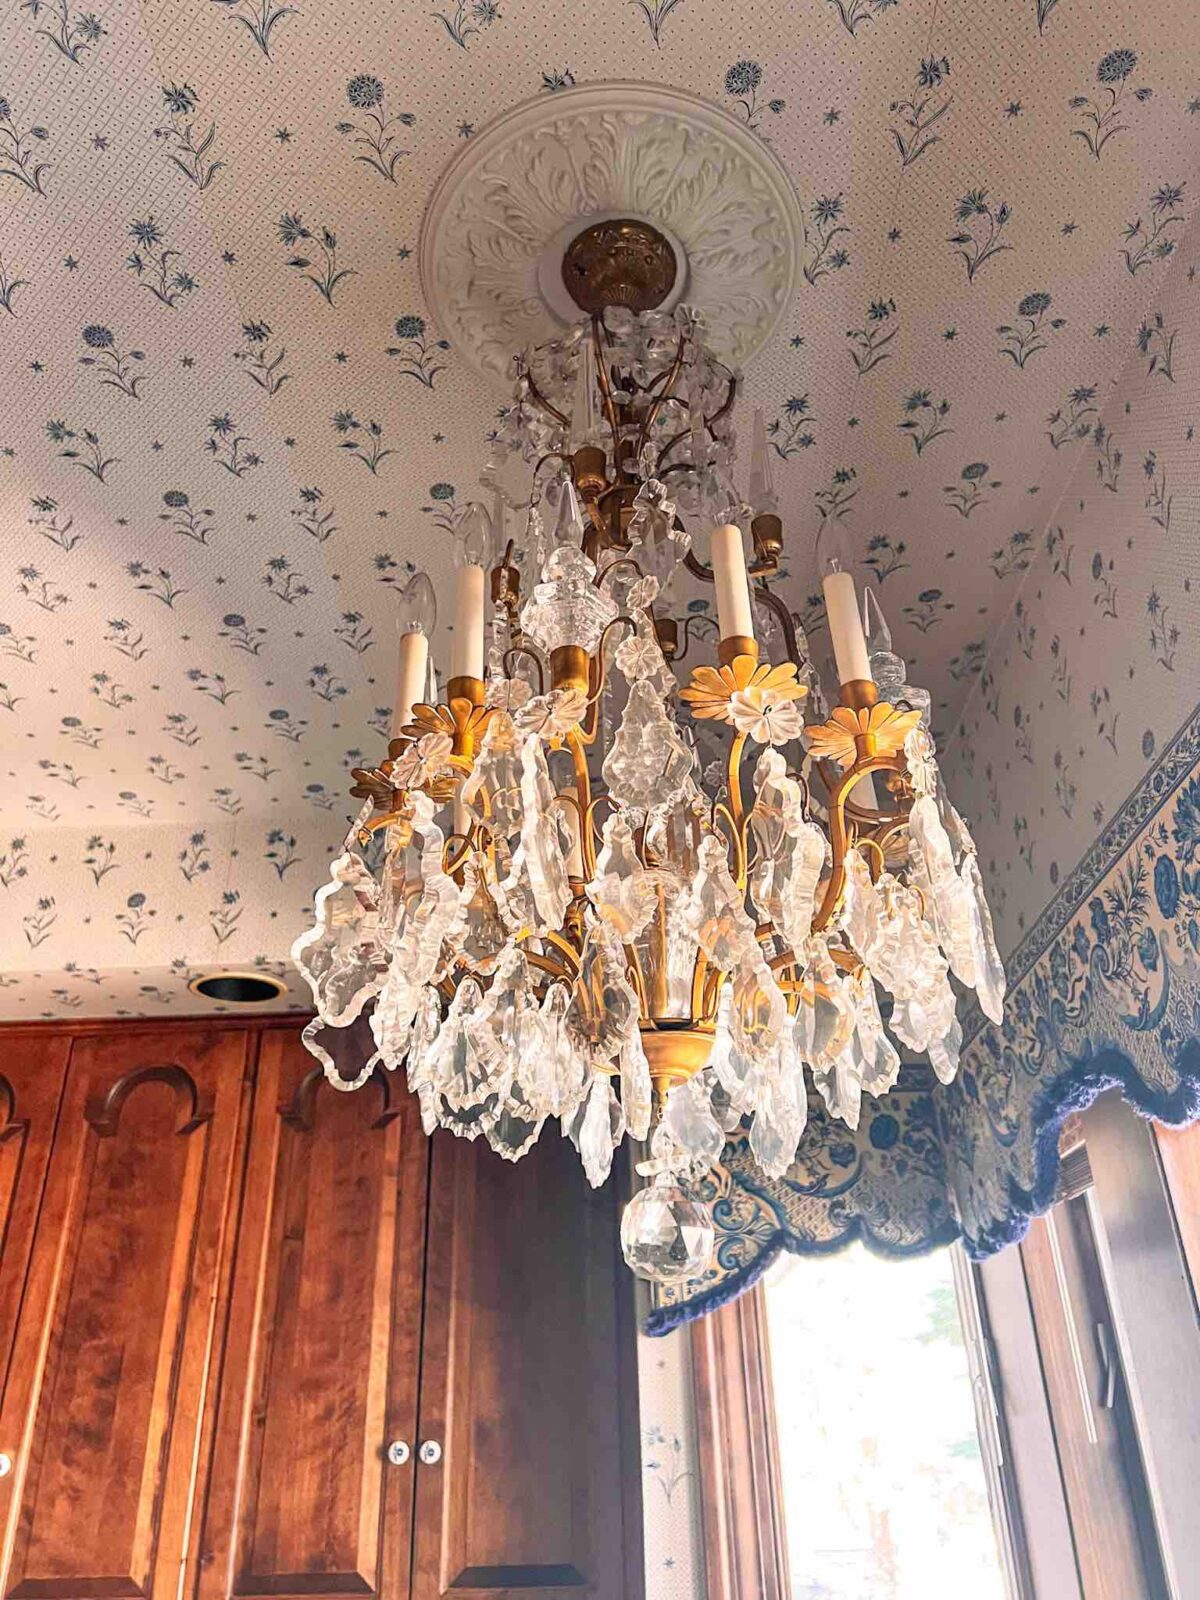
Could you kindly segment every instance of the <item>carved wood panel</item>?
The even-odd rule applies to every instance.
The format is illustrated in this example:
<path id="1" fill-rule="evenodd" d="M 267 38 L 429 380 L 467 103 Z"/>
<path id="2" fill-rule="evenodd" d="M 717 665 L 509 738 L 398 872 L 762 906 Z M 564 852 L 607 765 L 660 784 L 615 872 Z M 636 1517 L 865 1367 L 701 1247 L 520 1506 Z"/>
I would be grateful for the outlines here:
<path id="1" fill-rule="evenodd" d="M 351 1095 L 332 1088 L 295 1037 L 272 1033 L 262 1048 L 212 1473 L 201 1537 L 198 1592 L 206 1600 L 259 1595 L 404 1597 L 408 1592 L 414 1462 L 391 1466 L 384 1456 L 389 1439 L 414 1440 L 428 1150 L 415 1102 L 398 1078 L 383 1074 Z"/>
<path id="2" fill-rule="evenodd" d="M 2 1053 L 0 1072 L 0 1449 L 14 1461 L 20 1460 L 32 1371 L 29 1362 L 15 1362 L 17 1329 L 23 1323 L 36 1327 L 43 1320 L 44 1306 L 38 1283 L 31 1272 L 33 1239 L 41 1206 L 69 1049 L 67 1039 L 42 1035 L 14 1039 Z M 0 1530 L 8 1523 L 15 1475 L 11 1472 L 0 1480 Z"/>
<path id="3" fill-rule="evenodd" d="M 417 1467 L 413 1600 L 445 1596 L 516 1600 L 565 1600 L 585 1594 L 604 1600 L 626 1600 L 641 1593 L 640 1501 L 637 1496 L 636 1423 L 630 1428 L 628 1377 L 620 1358 L 627 1333 L 616 1292 L 616 1186 L 592 1192 L 583 1179 L 575 1149 L 554 1130 L 515 1167 L 485 1147 L 439 1133 L 433 1142 L 419 1433 L 444 1448 L 438 1465 Z"/>
<path id="4" fill-rule="evenodd" d="M 247 1048 L 245 1036 L 173 1030 L 157 1034 L 111 1032 L 74 1041 L 34 1247 L 27 1304 L 21 1319 L 14 1368 L 29 1397 L 28 1423 L 15 1470 L 3 1592 L 6 1597 L 167 1597 L 177 1591 L 193 1482 L 193 1472 L 233 1182 Z"/>

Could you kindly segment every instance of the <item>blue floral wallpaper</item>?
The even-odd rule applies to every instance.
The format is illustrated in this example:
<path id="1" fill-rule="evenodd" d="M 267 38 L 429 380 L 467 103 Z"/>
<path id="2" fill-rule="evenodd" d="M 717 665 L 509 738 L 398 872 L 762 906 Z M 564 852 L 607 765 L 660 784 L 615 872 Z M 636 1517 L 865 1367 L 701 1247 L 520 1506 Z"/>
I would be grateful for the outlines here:
<path id="1" fill-rule="evenodd" d="M 1195 534 L 1192 295 L 1200 99 L 1186 5 L 1027 0 L 983 10 L 968 0 L 800 0 L 781 33 L 778 5 L 749 0 L 733 14 L 709 0 L 453 0 L 448 4 L 249 0 L 6 0 L 0 15 L 0 359 L 7 403 L 0 424 L 0 904 L 0 1001 L 7 1016 L 152 1012 L 196 1005 L 185 979 L 209 965 L 279 971 L 322 863 L 346 823 L 345 771 L 382 738 L 392 701 L 393 590 L 415 562 L 446 578 L 446 528 L 476 487 L 496 402 L 431 322 L 415 267 L 421 216 L 432 183 L 458 147 L 504 106 L 606 79 L 650 79 L 698 90 L 773 146 L 792 174 L 806 214 L 801 283 L 789 320 L 747 374 L 747 401 L 767 414 L 789 544 L 789 594 L 818 651 L 825 647 L 813 545 L 838 537 L 877 586 L 899 646 L 932 689 L 943 747 L 961 721 L 960 790 L 984 837 L 1010 948 L 1185 715 L 1194 617 L 1186 571 L 1160 564 Z"/>

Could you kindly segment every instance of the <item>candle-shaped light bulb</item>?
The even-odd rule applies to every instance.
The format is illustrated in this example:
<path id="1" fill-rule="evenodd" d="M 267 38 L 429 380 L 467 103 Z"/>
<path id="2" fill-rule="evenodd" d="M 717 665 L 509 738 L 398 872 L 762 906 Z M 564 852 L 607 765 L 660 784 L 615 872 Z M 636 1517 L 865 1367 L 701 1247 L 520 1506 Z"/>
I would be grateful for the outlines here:
<path id="1" fill-rule="evenodd" d="M 436 621 L 436 597 L 431 581 L 424 572 L 417 571 L 397 593 L 397 621 L 400 634 L 397 661 L 397 678 L 391 726 L 392 737 L 397 737 L 404 726 L 411 720 L 413 706 L 425 700 L 429 655 L 429 639 Z"/>
<path id="2" fill-rule="evenodd" d="M 454 624 L 450 653 L 450 678 L 467 677 L 482 679 L 484 666 L 485 565 L 488 559 L 492 533 L 491 524 L 485 509 L 477 503 L 472 503 L 461 516 L 455 530 L 458 545 L 455 596 Z"/>
<path id="3" fill-rule="evenodd" d="M 713 529 L 711 551 L 720 638 L 725 639 L 735 636 L 754 638 L 753 616 L 742 534 L 737 524 L 728 522 Z"/>
<path id="4" fill-rule="evenodd" d="M 492 540 L 492 524 L 486 509 L 478 502 L 470 502 L 460 517 L 454 529 L 458 545 L 458 564 L 483 567 L 488 561 Z"/>
<path id="5" fill-rule="evenodd" d="M 437 612 L 436 597 L 432 582 L 424 571 L 417 571 L 397 592 L 397 619 L 400 635 L 412 633 L 422 633 L 428 639 L 432 634 L 436 621 Z"/>
<path id="6" fill-rule="evenodd" d="M 755 515 L 775 515 L 779 511 L 774 485 L 770 448 L 763 413 L 759 408 L 753 415 L 749 484 L 748 488 L 750 504 Z"/>

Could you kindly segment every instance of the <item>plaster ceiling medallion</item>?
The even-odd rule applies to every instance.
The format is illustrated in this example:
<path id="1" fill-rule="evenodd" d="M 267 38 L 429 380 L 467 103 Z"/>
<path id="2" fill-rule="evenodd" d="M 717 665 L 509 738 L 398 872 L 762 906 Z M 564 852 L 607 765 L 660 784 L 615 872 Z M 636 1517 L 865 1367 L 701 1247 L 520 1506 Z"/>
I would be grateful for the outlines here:
<path id="1" fill-rule="evenodd" d="M 706 318 L 709 342 L 721 359 L 740 366 L 765 343 L 791 299 L 804 237 L 800 207 L 790 180 L 768 145 L 724 112 L 690 93 L 654 85 L 617 82 L 588 85 L 531 101 L 503 114 L 464 145 L 431 196 L 423 223 L 420 258 L 424 293 L 439 327 L 462 357 L 490 380 L 507 382 L 513 351 L 554 337 L 579 316 L 578 283 L 564 284 L 564 261 L 584 231 L 612 221 L 647 224 L 654 230 L 656 303 L 667 310 L 683 299 Z M 671 247 L 673 269 L 658 240 Z"/>

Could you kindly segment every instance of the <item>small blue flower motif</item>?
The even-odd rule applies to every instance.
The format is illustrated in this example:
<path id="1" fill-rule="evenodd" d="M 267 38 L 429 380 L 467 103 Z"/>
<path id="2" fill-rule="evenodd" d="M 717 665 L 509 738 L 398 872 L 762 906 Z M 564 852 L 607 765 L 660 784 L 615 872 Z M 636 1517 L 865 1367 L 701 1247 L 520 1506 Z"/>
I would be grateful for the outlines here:
<path id="1" fill-rule="evenodd" d="M 455 487 L 451 484 L 444 482 L 440 482 L 432 485 L 429 492 L 432 500 L 439 501 L 446 501 L 453 500 L 455 496 Z"/>
<path id="2" fill-rule="evenodd" d="M 286 709 L 277 708 L 271 710 L 268 714 L 270 720 L 280 722 L 289 720 L 290 714 Z"/>
<path id="3" fill-rule="evenodd" d="M 112 347 L 114 343 L 114 335 L 110 329 L 102 325 L 93 324 L 85 327 L 82 331 L 82 338 L 87 346 L 94 349 L 107 349 Z"/>
<path id="4" fill-rule="evenodd" d="M 762 84 L 762 67 L 756 62 L 745 59 L 736 63 L 728 69 L 725 78 L 725 92 L 731 96 L 740 97 L 752 94 Z"/>
<path id="5" fill-rule="evenodd" d="M 1121 82 L 1133 72 L 1137 63 L 1136 54 L 1131 50 L 1123 48 L 1108 53 L 1100 61 L 1097 68 L 1097 79 L 1102 83 L 1111 85 Z"/>
<path id="6" fill-rule="evenodd" d="M 1051 303 L 1051 297 L 1049 293 L 1043 292 L 1035 292 L 1025 296 L 1018 304 L 1018 314 L 1024 317 L 1035 317 L 1044 313 Z"/>
<path id="7" fill-rule="evenodd" d="M 883 1151 L 895 1146 L 899 1138 L 900 1130 L 898 1120 L 889 1113 L 881 1113 L 872 1120 L 869 1131 L 870 1142 L 875 1149 Z"/>
<path id="8" fill-rule="evenodd" d="M 853 1165 L 857 1154 L 856 1146 L 850 1141 L 839 1141 L 828 1147 L 828 1157 L 834 1166 L 845 1169 Z"/>
<path id="9" fill-rule="evenodd" d="M 1141 749 L 1143 758 L 1148 760 L 1152 758 L 1154 753 L 1156 740 L 1152 730 L 1147 729 L 1143 734 L 1141 742 Z"/>
<path id="10" fill-rule="evenodd" d="M 239 628 L 245 626 L 245 619 L 241 614 L 231 613 L 225 615 L 222 620 L 225 627 L 230 628 Z"/>
<path id="11" fill-rule="evenodd" d="M 974 482 L 985 478 L 989 469 L 988 463 L 976 462 L 964 467 L 961 473 L 962 479 L 969 482 Z"/>
<path id="12" fill-rule="evenodd" d="M 129 909 L 136 910 L 145 905 L 146 901 L 146 895 L 140 892 L 136 892 L 127 897 L 126 905 Z"/>
<path id="13" fill-rule="evenodd" d="M 1092 927 L 1098 943 L 1102 945 L 1107 945 L 1111 939 L 1112 933 L 1109 917 L 1102 900 L 1098 897 L 1093 897 L 1089 903 L 1089 909 Z"/>
<path id="14" fill-rule="evenodd" d="M 369 74 L 359 74 L 350 80 L 347 86 L 347 99 L 350 105 L 358 109 L 369 110 L 382 104 L 384 93 L 383 83 L 376 77 Z"/>
<path id="15" fill-rule="evenodd" d="M 1152 972 L 1158 968 L 1159 951 L 1156 933 L 1153 928 L 1145 928 L 1138 939 L 1137 948 L 1138 957 L 1147 971 Z"/>
<path id="16" fill-rule="evenodd" d="M 163 502 L 168 508 L 179 509 L 186 507 L 189 503 L 189 497 L 186 492 L 178 490 L 168 490 L 162 495 Z"/>
<path id="17" fill-rule="evenodd" d="M 424 336 L 426 324 L 422 318 L 416 315 L 411 314 L 402 316 L 395 322 L 395 330 L 398 337 L 404 339 L 419 340 Z"/>
<path id="18" fill-rule="evenodd" d="M 1050 958 L 1050 969 L 1051 981 L 1056 995 L 1064 1000 L 1068 997 L 1070 985 L 1069 959 L 1066 947 L 1061 943 L 1056 943 L 1052 948 Z"/>
<path id="19" fill-rule="evenodd" d="M 1174 861 L 1169 855 L 1163 854 L 1157 857 L 1154 868 L 1153 883 L 1156 901 L 1163 918 L 1169 921 L 1173 919 L 1178 908 L 1180 897 L 1180 885 L 1178 871 Z"/>
<path id="20" fill-rule="evenodd" d="M 1200 847 L 1200 778 L 1192 777 L 1182 789 L 1176 804 L 1172 833 L 1178 848 L 1180 863 L 1191 866 Z"/>

